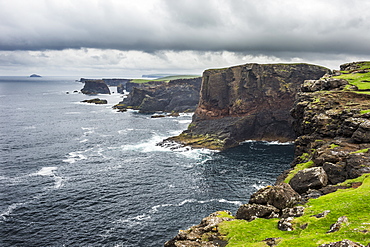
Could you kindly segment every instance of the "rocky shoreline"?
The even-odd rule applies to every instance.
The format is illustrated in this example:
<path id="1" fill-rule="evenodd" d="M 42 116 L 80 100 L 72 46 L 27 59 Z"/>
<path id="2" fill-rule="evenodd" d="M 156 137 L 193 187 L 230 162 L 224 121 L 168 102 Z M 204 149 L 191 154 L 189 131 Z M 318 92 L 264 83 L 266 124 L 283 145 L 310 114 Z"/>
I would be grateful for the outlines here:
<path id="1" fill-rule="evenodd" d="M 235 246 L 273 246 L 370 246 L 370 208 L 369 204 L 370 174 L 370 96 L 367 92 L 370 62 L 359 62 L 342 65 L 340 71 L 330 72 L 320 78 L 305 80 L 299 86 L 301 90 L 296 92 L 296 100 L 290 107 L 290 113 L 294 119 L 291 125 L 296 134 L 295 147 L 295 158 L 291 165 L 293 167 L 278 177 L 275 185 L 261 189 L 252 195 L 248 203 L 240 206 L 235 216 L 225 212 L 217 212 L 202 220 L 200 224 L 179 232 L 179 234 L 165 244 L 166 247 L 183 246 Z M 199 120 L 199 115 L 204 113 L 204 98 L 206 93 L 205 84 L 209 79 L 203 78 L 202 92 L 203 98 L 194 121 Z M 218 120 L 223 108 L 218 108 L 219 115 L 210 117 Z"/>

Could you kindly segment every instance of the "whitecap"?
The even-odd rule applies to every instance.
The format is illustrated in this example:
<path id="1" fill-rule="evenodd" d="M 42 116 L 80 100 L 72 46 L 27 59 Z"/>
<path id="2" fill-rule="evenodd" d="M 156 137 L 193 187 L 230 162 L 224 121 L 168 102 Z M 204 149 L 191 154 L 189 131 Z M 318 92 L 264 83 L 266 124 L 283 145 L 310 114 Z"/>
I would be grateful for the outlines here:
<path id="1" fill-rule="evenodd" d="M 143 223 L 151 218 L 151 216 L 146 214 L 143 214 L 139 215 L 127 218 L 128 219 L 120 219 L 113 223 L 117 223 L 125 225 L 128 227 L 131 227 L 142 224 Z"/>
<path id="2" fill-rule="evenodd" d="M 84 152 L 80 151 L 77 151 L 79 152 L 72 152 L 68 154 L 69 157 L 68 158 L 63 160 L 63 162 L 69 163 L 71 164 L 77 162 L 75 161 L 85 160 L 88 158 L 82 154 Z"/>
<path id="3" fill-rule="evenodd" d="M 157 205 L 152 207 L 150 211 L 150 213 L 155 213 L 159 211 L 159 208 L 166 207 L 175 206 L 172 204 L 160 204 L 162 205 Z"/>
<path id="4" fill-rule="evenodd" d="M 37 172 L 30 175 L 37 176 L 48 176 L 53 177 L 54 181 L 54 188 L 58 189 L 59 188 L 62 186 L 63 182 L 63 178 L 55 174 L 55 170 L 59 169 L 57 168 L 59 167 L 43 167 Z"/>
<path id="5" fill-rule="evenodd" d="M 26 203 L 15 203 L 11 205 L 7 207 L 7 209 L 2 212 L 1 211 L 0 218 L 2 221 L 6 221 L 6 218 L 9 217 L 9 216 L 16 208 L 25 204 Z"/>
<path id="6" fill-rule="evenodd" d="M 59 167 L 43 167 L 42 169 L 35 173 L 35 175 L 46 176 L 52 176 L 54 175 L 54 171 Z"/>

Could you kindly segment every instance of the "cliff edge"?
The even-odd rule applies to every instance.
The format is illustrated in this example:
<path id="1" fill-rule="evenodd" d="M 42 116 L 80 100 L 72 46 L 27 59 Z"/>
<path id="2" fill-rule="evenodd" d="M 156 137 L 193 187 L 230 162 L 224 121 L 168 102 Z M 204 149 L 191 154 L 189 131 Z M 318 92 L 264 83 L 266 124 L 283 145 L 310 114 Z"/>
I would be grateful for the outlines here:
<path id="1" fill-rule="evenodd" d="M 359 247 L 370 246 L 370 120 L 370 62 L 357 62 L 341 65 L 341 71 L 334 71 L 332 75 L 327 74 L 319 79 L 304 81 L 291 110 L 294 120 L 292 126 L 298 137 L 295 141 L 295 157 L 290 170 L 284 172 L 277 180 L 275 186 L 268 186 L 259 190 L 251 196 L 248 203 L 241 205 L 234 216 L 224 212 L 215 213 L 206 218 L 199 224 L 179 233 L 176 237 L 166 243 L 165 247 L 184 246 L 280 246 L 334 247 L 346 246 Z"/>
<path id="2" fill-rule="evenodd" d="M 187 130 L 180 135 L 169 140 L 196 147 L 205 147 L 213 149 L 223 149 L 239 145 L 243 140 L 277 140 L 282 142 L 293 141 L 296 136 L 292 128 L 293 119 L 289 113 L 299 89 L 305 80 L 312 79 L 317 79 L 330 72 L 327 68 L 306 64 L 246 64 L 229 68 L 207 70 L 203 73 L 199 104 L 194 114 L 193 119 Z"/>

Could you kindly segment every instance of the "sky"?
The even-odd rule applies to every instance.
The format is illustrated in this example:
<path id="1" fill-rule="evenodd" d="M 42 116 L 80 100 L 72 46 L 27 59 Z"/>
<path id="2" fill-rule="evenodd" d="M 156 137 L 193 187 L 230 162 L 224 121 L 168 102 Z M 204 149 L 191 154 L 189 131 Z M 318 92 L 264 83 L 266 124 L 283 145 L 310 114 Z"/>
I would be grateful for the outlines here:
<path id="1" fill-rule="evenodd" d="M 339 70 L 339 65 L 348 62 L 370 60 L 370 1 L 364 0 L 198 0 L 0 0 L 0 76 L 22 76 L 34 73 L 46 76 L 80 76 L 137 77 L 143 74 L 159 73 L 178 74 L 201 74 L 205 69 L 220 68 L 249 63 L 312 63 Z"/>

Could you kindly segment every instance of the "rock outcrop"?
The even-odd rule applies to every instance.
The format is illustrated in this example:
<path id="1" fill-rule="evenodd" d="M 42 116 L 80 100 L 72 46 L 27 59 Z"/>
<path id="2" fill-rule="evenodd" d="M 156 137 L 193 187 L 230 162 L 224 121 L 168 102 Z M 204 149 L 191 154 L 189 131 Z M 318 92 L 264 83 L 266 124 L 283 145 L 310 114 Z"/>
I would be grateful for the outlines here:
<path id="1" fill-rule="evenodd" d="M 106 83 L 102 80 L 88 80 L 84 81 L 85 84 L 82 90 L 80 91 L 84 94 L 92 95 L 99 94 L 110 94 L 110 92 L 109 88 Z"/>
<path id="2" fill-rule="evenodd" d="M 238 145 L 243 140 L 278 140 L 283 142 L 294 140 L 296 136 L 292 128 L 293 119 L 290 115 L 290 110 L 298 92 L 305 79 L 318 79 L 330 70 L 319 66 L 306 64 L 247 64 L 230 68 L 206 70 L 203 75 L 199 105 L 196 110 L 189 128 L 179 136 L 170 139 L 187 145 L 219 149 L 223 149 Z"/>
<path id="3" fill-rule="evenodd" d="M 187 79 L 172 80 L 168 82 L 162 82 L 154 86 L 152 84 L 146 85 L 142 85 L 139 87 L 134 87 L 128 96 L 128 97 L 118 104 L 122 106 L 121 108 L 128 108 L 137 109 L 142 113 L 152 113 L 157 111 L 172 112 L 192 112 L 195 110 L 199 100 L 199 94 L 201 82 L 201 78 Z"/>
<path id="4" fill-rule="evenodd" d="M 225 217 L 228 212 L 215 212 L 210 215 L 202 220 L 200 224 L 192 227 L 186 230 L 180 230 L 178 234 L 171 240 L 166 242 L 164 246 L 167 247 L 180 247 L 184 246 L 201 247 L 221 247 L 226 246 L 227 242 L 223 238 L 218 232 L 217 228 L 220 223 L 224 221 L 229 221 L 234 220 L 230 217 Z"/>
<path id="5" fill-rule="evenodd" d="M 103 99 L 95 98 L 94 99 L 84 100 L 80 102 L 85 103 L 101 104 L 106 104 L 108 103 L 107 100 Z"/>
<path id="6" fill-rule="evenodd" d="M 329 187 L 342 182 L 348 179 L 352 179 L 370 171 L 370 116 L 369 112 L 370 106 L 370 95 L 362 93 L 355 85 L 351 85 L 347 80 L 342 79 L 343 75 L 349 78 L 359 73 L 357 68 L 361 68 L 362 63 L 353 63 L 340 66 L 342 69 L 350 69 L 337 72 L 332 76 L 327 76 L 317 80 L 305 81 L 291 112 L 295 119 L 293 127 L 299 137 L 295 141 L 296 148 L 295 153 L 295 159 L 292 164 L 296 172 L 289 182 L 293 189 L 302 194 L 309 191 L 318 190 L 322 193 Z M 298 169 L 303 164 L 304 169 Z M 283 181 L 279 178 L 278 182 Z"/>

